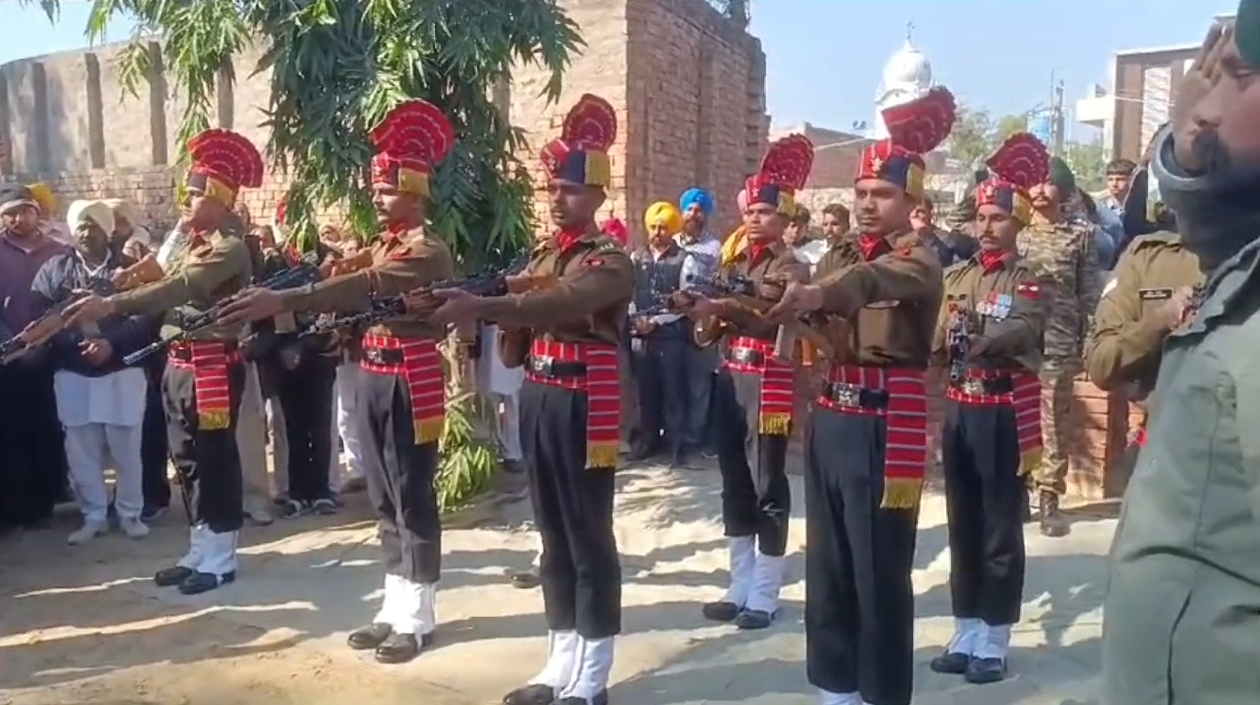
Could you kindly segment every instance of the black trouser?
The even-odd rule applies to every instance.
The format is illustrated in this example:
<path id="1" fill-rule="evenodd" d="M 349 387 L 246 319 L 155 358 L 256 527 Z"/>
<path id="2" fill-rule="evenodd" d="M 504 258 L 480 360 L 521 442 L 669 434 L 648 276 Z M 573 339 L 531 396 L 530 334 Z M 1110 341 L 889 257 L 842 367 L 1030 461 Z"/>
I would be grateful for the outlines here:
<path id="1" fill-rule="evenodd" d="M 241 363 L 230 364 L 228 369 L 229 405 L 229 423 L 227 428 L 201 430 L 195 394 L 195 372 L 190 366 L 168 362 L 163 378 L 163 388 L 170 453 L 178 474 L 190 520 L 193 525 L 205 524 L 214 534 L 239 531 L 243 523 L 242 506 L 243 483 L 240 457 L 236 441 L 236 430 L 246 370 Z"/>
<path id="2" fill-rule="evenodd" d="M 786 474 L 786 454 L 790 437 L 759 433 L 761 378 L 754 374 L 724 369 L 717 374 L 713 388 L 718 460 L 722 481 L 722 510 L 725 533 L 728 537 L 757 536 L 758 552 L 768 556 L 783 556 L 786 548 L 791 502 L 790 486 Z"/>
<path id="3" fill-rule="evenodd" d="M 37 359 L 16 361 L 0 369 L 3 380 L 3 396 L 0 400 L 0 440 L 3 444 L 4 482 L 0 489 L 0 528 L 34 525 L 51 519 L 55 505 L 64 494 L 68 481 L 68 469 L 65 456 L 64 433 L 58 416 L 52 379 L 53 369 L 49 364 Z"/>
<path id="4" fill-rule="evenodd" d="M 329 474 L 333 449 L 330 429 L 332 423 L 334 388 L 337 360 L 325 355 L 306 353 L 299 357 L 295 368 L 289 369 L 279 364 L 271 365 L 269 376 L 283 412 L 288 453 L 288 492 L 291 499 L 302 502 L 309 502 L 330 497 Z"/>
<path id="5" fill-rule="evenodd" d="M 660 334 L 633 340 L 631 365 L 638 391 L 640 441 L 645 451 L 654 452 L 660 449 L 662 441 L 668 444 L 668 451 L 675 456 L 681 455 L 688 422 L 688 386 L 686 360 L 688 343 L 680 337 L 666 337 Z"/>
<path id="6" fill-rule="evenodd" d="M 146 507 L 168 507 L 171 499 L 171 490 L 168 476 L 169 450 L 166 415 L 163 398 L 163 380 L 166 364 L 164 355 L 153 355 L 146 363 L 145 373 L 148 382 L 146 404 L 142 425 L 142 437 L 141 458 L 143 474 L 143 494 Z"/>
<path id="7" fill-rule="evenodd" d="M 943 429 L 942 449 L 951 559 L 950 584 L 954 617 L 982 620 L 990 626 L 1013 625 L 1020 620 L 1026 556 L 1023 529 L 1023 513 L 1027 500 L 1025 478 L 1019 474 L 1020 456 L 1015 408 L 1008 405 L 965 404 L 947 399 Z"/>
<path id="8" fill-rule="evenodd" d="M 406 381 L 399 375 L 364 371 L 361 406 L 356 420 L 363 449 L 363 464 L 369 497 L 376 511 L 385 571 L 418 584 L 433 584 L 439 581 L 441 562 L 441 526 L 434 483 L 439 461 L 438 442 L 420 444 L 416 442 L 410 393 Z"/>
<path id="9" fill-rule="evenodd" d="M 811 412 L 806 441 L 806 596 L 805 617 L 807 678 L 813 686 L 835 693 L 859 692 L 865 702 L 874 705 L 909 705 L 913 679 L 914 595 L 911 579 L 918 510 L 880 508 L 884 493 L 886 424 L 882 417 L 840 413 L 819 407 Z"/>
<path id="10" fill-rule="evenodd" d="M 520 392 L 520 428 L 523 453 L 528 468 L 535 521 L 543 544 L 539 570 L 548 629 L 555 631 L 574 630 L 587 640 L 614 636 L 621 631 L 621 572 L 613 525 L 615 474 L 612 468 L 587 469 L 587 393 L 526 380 Z"/>

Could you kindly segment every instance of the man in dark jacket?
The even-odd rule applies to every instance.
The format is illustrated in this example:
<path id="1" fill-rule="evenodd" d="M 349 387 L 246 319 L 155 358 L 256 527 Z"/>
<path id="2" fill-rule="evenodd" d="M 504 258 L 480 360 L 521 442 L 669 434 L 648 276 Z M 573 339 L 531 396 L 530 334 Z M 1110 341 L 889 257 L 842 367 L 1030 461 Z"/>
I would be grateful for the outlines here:
<path id="1" fill-rule="evenodd" d="M 147 382 L 144 370 L 126 366 L 121 358 L 149 343 L 157 333 L 155 321 L 143 316 L 109 316 L 95 324 L 61 331 L 50 340 L 45 350 L 55 371 L 53 377 L 58 415 L 65 430 L 65 447 L 71 482 L 85 521 L 82 527 L 67 538 L 71 544 L 82 544 L 106 531 L 109 502 L 104 475 L 108 459 L 112 458 L 116 476 L 114 504 L 122 531 L 131 538 L 142 538 L 149 533 L 141 518 L 144 503 L 141 453 Z M 36 274 L 31 287 L 32 299 L 40 310 L 48 311 L 68 300 L 75 291 L 108 289 L 115 275 L 133 262 L 110 247 L 108 234 L 114 229 L 110 206 L 101 201 L 75 201 L 67 211 L 74 249 L 49 259 Z"/>

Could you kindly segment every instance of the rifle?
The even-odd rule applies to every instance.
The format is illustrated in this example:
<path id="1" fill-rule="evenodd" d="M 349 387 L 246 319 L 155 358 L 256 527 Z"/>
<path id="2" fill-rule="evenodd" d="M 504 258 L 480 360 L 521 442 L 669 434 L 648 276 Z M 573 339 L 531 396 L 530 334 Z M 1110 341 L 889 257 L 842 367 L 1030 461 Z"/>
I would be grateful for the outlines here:
<path id="1" fill-rule="evenodd" d="M 97 275 L 90 278 L 85 291 L 72 293 L 54 305 L 53 309 L 31 323 L 19 333 L 0 344 L 0 364 L 7 364 L 45 343 L 66 327 L 65 310 L 72 304 L 90 293 L 101 296 L 131 289 L 160 280 L 164 275 L 155 255 L 151 254 L 110 276 Z"/>
<path id="2" fill-rule="evenodd" d="M 729 275 L 721 278 L 689 277 L 688 284 L 707 296 L 714 296 L 732 299 L 740 308 L 764 320 L 764 314 L 774 306 L 774 302 L 757 297 L 755 283 L 746 277 L 739 275 Z M 794 318 L 779 325 L 779 330 L 776 336 L 776 347 L 775 356 L 783 360 L 790 360 L 798 342 L 807 343 L 830 360 L 836 357 L 836 347 L 828 337 L 800 318 Z"/>
<path id="3" fill-rule="evenodd" d="M 373 298 L 370 310 L 353 314 L 322 317 L 313 324 L 299 333 L 299 337 L 318 335 L 356 326 L 370 326 L 387 319 L 407 314 L 408 300 L 418 298 L 436 289 L 456 289 L 481 297 L 501 296 L 507 294 L 511 286 L 509 279 L 523 271 L 530 261 L 529 254 L 523 254 L 505 268 L 460 278 L 437 281 L 402 295 Z"/>
<path id="4" fill-rule="evenodd" d="M 221 316 L 224 309 L 241 297 L 242 292 L 237 292 L 217 302 L 208 309 L 189 316 L 183 320 L 180 330 L 175 334 L 161 338 L 153 343 L 123 358 L 123 362 L 130 366 L 164 349 L 171 344 L 184 342 L 194 334 L 214 325 Z M 275 274 L 259 283 L 258 287 L 273 290 L 291 289 L 313 283 L 319 279 L 318 256 L 314 253 L 308 253 L 295 265 Z"/>
<path id="5" fill-rule="evenodd" d="M 947 333 L 947 351 L 949 363 L 949 381 L 954 384 L 961 383 L 965 377 L 967 364 L 970 351 L 970 321 L 965 310 L 955 308 L 952 312 L 953 318 L 949 325 Z"/>

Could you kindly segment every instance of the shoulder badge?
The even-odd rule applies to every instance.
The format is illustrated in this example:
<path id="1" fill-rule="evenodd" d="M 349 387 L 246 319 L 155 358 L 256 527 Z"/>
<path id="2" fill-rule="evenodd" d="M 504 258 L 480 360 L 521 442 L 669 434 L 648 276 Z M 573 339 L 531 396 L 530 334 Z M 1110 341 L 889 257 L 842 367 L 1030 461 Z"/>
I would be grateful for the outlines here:
<path id="1" fill-rule="evenodd" d="M 1101 297 L 1105 297 L 1118 286 L 1118 278 L 1113 277 L 1106 283 L 1101 292 Z"/>

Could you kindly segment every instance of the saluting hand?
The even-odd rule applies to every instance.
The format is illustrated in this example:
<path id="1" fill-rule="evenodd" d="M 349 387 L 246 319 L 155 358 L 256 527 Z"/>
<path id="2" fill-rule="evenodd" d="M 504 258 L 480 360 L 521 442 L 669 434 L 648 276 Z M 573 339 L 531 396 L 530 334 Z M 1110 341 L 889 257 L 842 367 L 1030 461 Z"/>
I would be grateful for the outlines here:
<path id="1" fill-rule="evenodd" d="M 67 328 L 75 327 L 93 323 L 113 313 L 115 306 L 113 301 L 109 298 L 90 293 L 74 301 L 63 310 L 63 317 Z"/>
<path id="2" fill-rule="evenodd" d="M 1221 58 L 1225 50 L 1233 41 L 1233 25 L 1217 23 L 1211 27 L 1197 55 L 1180 80 L 1171 110 L 1174 153 L 1179 166 L 1191 172 L 1199 172 L 1208 167 L 1192 146 L 1200 128 L 1195 113 L 1199 105 L 1206 97 L 1219 80 L 1223 72 Z"/>
<path id="3" fill-rule="evenodd" d="M 786 287 L 780 300 L 766 312 L 766 317 L 772 320 L 778 320 L 799 316 L 800 314 L 813 312 L 822 308 L 824 302 L 822 288 L 816 285 L 791 282 Z"/>

